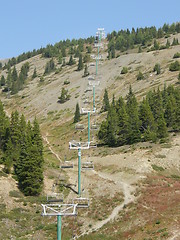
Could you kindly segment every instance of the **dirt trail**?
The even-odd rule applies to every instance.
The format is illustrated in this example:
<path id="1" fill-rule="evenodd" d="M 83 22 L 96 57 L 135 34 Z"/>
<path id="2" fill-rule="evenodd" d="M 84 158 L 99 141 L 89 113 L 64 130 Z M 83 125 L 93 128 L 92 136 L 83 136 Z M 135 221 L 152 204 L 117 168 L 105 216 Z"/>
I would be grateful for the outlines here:
<path id="1" fill-rule="evenodd" d="M 51 145 L 50 144 L 50 143 L 47 138 L 48 134 L 45 135 L 47 136 L 42 136 L 44 140 L 47 144 L 49 149 L 53 155 L 55 155 L 56 158 L 60 161 L 62 161 L 58 154 L 54 152 Z"/>
<path id="2" fill-rule="evenodd" d="M 109 177 L 105 175 L 94 170 L 93 169 L 93 173 L 98 175 L 100 177 L 106 180 L 108 180 L 112 181 L 116 184 L 120 184 L 122 186 L 122 190 L 124 195 L 124 199 L 122 203 L 113 209 L 112 213 L 105 219 L 96 223 L 89 231 L 85 231 L 80 235 L 76 237 L 76 239 L 80 238 L 80 237 L 88 234 L 94 231 L 96 231 L 101 228 L 107 223 L 110 221 L 113 221 L 118 215 L 119 211 L 121 211 L 125 205 L 130 203 L 131 202 L 135 200 L 135 195 L 134 197 L 133 193 L 135 189 L 134 187 L 133 187 L 129 184 L 123 181 L 118 181 L 118 183 Z"/>
<path id="3" fill-rule="evenodd" d="M 178 231 L 174 231 L 174 236 L 170 237 L 169 240 L 179 240 L 180 238 L 180 231 L 176 230 Z"/>
<path id="4" fill-rule="evenodd" d="M 111 214 L 105 219 L 96 223 L 92 228 L 92 229 L 88 231 L 84 231 L 81 235 L 77 236 L 76 239 L 84 235 L 88 234 L 101 228 L 107 223 L 110 221 L 114 220 L 117 216 L 120 210 L 121 211 L 125 205 L 133 201 L 134 201 L 135 197 L 134 197 L 133 193 L 135 189 L 129 184 L 123 181 L 119 181 L 117 182 L 112 179 L 104 174 L 96 171 L 96 170 L 91 171 L 95 174 L 96 174 L 101 178 L 105 179 L 106 180 L 112 181 L 116 184 L 118 184 L 122 186 L 122 190 L 124 195 L 124 200 L 121 204 L 114 208 Z M 43 138 L 47 144 L 49 149 L 53 155 L 55 155 L 57 159 L 61 161 L 61 160 L 57 153 L 54 152 L 47 138 L 48 134 L 44 137 Z"/>

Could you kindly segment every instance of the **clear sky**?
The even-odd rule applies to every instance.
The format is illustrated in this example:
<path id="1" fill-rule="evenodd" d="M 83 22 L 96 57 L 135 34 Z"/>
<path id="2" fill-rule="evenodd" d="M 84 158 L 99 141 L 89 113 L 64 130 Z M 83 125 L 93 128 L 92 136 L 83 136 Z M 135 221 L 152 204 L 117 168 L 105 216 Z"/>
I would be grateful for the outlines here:
<path id="1" fill-rule="evenodd" d="M 74 38 L 78 39 L 95 35 L 96 31 L 98 27 L 104 27 L 107 34 L 108 33 L 114 30 L 129 29 L 140 27 L 151 26 L 161 27 L 165 23 L 171 23 L 180 21 L 180 0 L 146 0 L 74 0 L 7 0 L 9 1 L 0 0 L 0 59 L 15 57 L 24 52 L 31 51 L 34 49 L 39 49 L 41 46 L 44 47 L 48 44 L 53 44 L 61 40 Z"/>

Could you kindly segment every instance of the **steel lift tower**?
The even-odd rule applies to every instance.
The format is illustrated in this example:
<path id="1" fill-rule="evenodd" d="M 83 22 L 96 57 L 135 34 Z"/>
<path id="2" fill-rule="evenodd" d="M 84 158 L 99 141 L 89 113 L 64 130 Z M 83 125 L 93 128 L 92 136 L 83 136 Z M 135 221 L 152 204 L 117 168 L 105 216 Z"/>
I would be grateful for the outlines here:
<path id="1" fill-rule="evenodd" d="M 62 220 L 62 216 L 73 216 L 77 215 L 76 210 L 77 204 L 41 204 L 42 208 L 43 208 L 42 215 L 43 216 L 57 216 L 57 240 L 61 240 L 61 236 Z"/>
<path id="2" fill-rule="evenodd" d="M 81 196 L 81 192 L 82 194 L 81 187 L 81 150 L 84 149 L 89 149 L 90 145 L 90 142 L 80 142 L 76 141 L 72 140 L 74 141 L 69 142 L 69 149 L 74 150 L 78 150 L 78 194 L 80 198 Z"/>

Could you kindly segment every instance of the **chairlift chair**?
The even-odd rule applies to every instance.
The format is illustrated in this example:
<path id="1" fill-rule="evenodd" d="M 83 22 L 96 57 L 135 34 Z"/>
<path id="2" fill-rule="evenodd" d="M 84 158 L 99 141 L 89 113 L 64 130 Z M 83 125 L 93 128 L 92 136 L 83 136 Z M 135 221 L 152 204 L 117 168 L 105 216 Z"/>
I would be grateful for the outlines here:
<path id="1" fill-rule="evenodd" d="M 88 208 L 89 206 L 89 199 L 87 198 L 82 197 L 78 197 L 78 198 L 73 199 L 73 203 L 76 204 L 77 204 L 77 208 Z"/>
<path id="2" fill-rule="evenodd" d="M 89 75 L 88 80 L 94 80 L 96 79 L 92 76 L 90 76 Z"/>
<path id="3" fill-rule="evenodd" d="M 74 164 L 72 162 L 68 161 L 64 161 L 62 165 L 61 164 L 61 169 L 69 169 L 74 167 Z"/>
<path id="4" fill-rule="evenodd" d="M 102 43 L 101 43 L 97 42 L 99 43 L 94 43 L 94 45 L 97 49 L 97 47 L 102 47 Z"/>
<path id="5" fill-rule="evenodd" d="M 84 129 L 84 125 L 79 123 L 78 122 L 75 126 L 75 129 L 79 130 L 83 130 Z"/>
<path id="6" fill-rule="evenodd" d="M 53 192 L 52 194 L 48 195 L 47 196 L 47 202 L 51 203 L 54 202 L 52 203 L 59 202 L 63 202 L 63 194 Z"/>
<path id="7" fill-rule="evenodd" d="M 92 161 L 87 161 L 83 163 L 82 162 L 82 166 L 81 169 L 84 170 L 93 170 L 94 169 L 94 165 Z"/>
<path id="8" fill-rule="evenodd" d="M 91 130 L 98 130 L 99 128 L 99 124 L 98 126 L 95 122 L 94 124 L 91 124 Z"/>
<path id="9" fill-rule="evenodd" d="M 97 148 L 97 144 L 96 143 L 92 141 L 93 142 L 90 142 L 89 148 Z"/>

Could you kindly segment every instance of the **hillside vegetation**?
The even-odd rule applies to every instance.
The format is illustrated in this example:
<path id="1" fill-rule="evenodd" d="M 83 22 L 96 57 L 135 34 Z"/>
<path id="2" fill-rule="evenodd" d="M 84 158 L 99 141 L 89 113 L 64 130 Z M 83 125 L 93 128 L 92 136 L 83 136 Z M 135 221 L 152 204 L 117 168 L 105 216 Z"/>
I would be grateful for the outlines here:
<path id="1" fill-rule="evenodd" d="M 84 141 L 88 140 L 87 115 L 79 115 L 81 108 L 93 109 L 93 88 L 89 84 L 89 79 L 94 79 L 100 81 L 100 85 L 95 87 L 95 101 L 96 113 L 90 113 L 90 140 L 98 147 L 82 151 L 82 163 L 91 160 L 94 164 L 94 170 L 88 171 L 82 171 L 82 196 L 90 198 L 90 205 L 88 209 L 78 209 L 77 217 L 62 218 L 62 239 L 71 239 L 73 235 L 80 239 L 176 239 L 180 238 L 180 215 L 179 210 L 180 164 L 179 160 L 180 152 L 179 146 L 180 138 L 179 132 L 180 124 L 180 87 L 180 23 L 170 25 L 166 24 L 161 28 L 157 29 L 155 27 L 116 31 L 108 34 L 99 51 L 99 58 L 96 62 L 97 49 L 94 45 L 95 37 L 85 39 L 61 41 L 54 45 L 49 45 L 44 48 L 23 54 L 0 65 L 1 109 L 0 147 L 1 151 L 0 179 L 1 209 L 0 218 L 2 223 L 0 227 L 0 239 L 56 239 L 56 218 L 41 217 L 41 203 L 47 202 L 46 197 L 54 192 L 63 194 L 64 202 L 71 202 L 76 197 L 78 172 L 77 165 L 78 152 L 68 149 L 68 144 L 70 140 Z M 65 159 L 74 164 L 74 169 L 60 169 Z M 39 186 L 31 179 L 39 179 Z M 33 175 L 35 163 L 37 176 Z M 31 183 L 32 187 L 26 188 Z M 25 177 L 24 172 L 29 173 Z"/>

